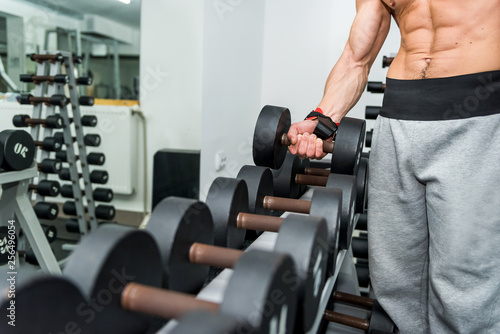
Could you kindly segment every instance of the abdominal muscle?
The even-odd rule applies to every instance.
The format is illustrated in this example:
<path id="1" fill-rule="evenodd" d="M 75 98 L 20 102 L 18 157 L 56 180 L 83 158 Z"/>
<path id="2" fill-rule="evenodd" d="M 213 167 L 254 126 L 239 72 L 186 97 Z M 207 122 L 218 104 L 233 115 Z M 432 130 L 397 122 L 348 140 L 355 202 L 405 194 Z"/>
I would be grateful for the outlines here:
<path id="1" fill-rule="evenodd" d="M 500 0 L 382 0 L 391 10 L 392 14 L 398 25 L 401 33 L 401 45 L 397 55 L 389 68 L 388 77 L 396 79 L 419 79 L 447 77 L 496 70 L 500 70 Z"/>

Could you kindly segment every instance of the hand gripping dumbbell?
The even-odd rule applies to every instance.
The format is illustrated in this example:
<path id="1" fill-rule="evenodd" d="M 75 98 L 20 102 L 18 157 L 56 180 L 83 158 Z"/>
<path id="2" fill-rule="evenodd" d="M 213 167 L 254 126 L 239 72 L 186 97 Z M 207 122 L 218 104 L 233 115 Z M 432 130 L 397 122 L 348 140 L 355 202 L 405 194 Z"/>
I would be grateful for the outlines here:
<path id="1" fill-rule="evenodd" d="M 260 166 L 269 167 L 275 169 L 279 168 L 283 162 L 287 151 L 290 144 L 287 137 L 287 132 L 291 124 L 290 111 L 286 108 L 266 105 L 261 111 L 256 124 L 253 139 L 253 157 L 255 165 Z M 331 170 L 334 173 L 355 175 L 357 171 L 359 160 L 363 147 L 366 124 L 364 120 L 345 117 L 341 120 L 332 142 L 324 141 L 323 149 L 325 153 L 332 153 Z"/>
<path id="2" fill-rule="evenodd" d="M 41 201 L 36 203 L 33 207 L 34 211 L 38 218 L 42 219 L 53 220 L 57 218 L 59 212 L 59 208 L 57 204 L 53 203 L 45 202 Z"/>
<path id="3" fill-rule="evenodd" d="M 44 103 L 48 105 L 58 106 L 62 108 L 63 107 L 64 107 L 69 103 L 69 99 L 64 95 L 53 95 L 50 97 L 36 97 L 30 94 L 23 94 L 18 97 L 18 102 L 21 104 L 31 104 L 36 105 L 40 103 Z"/>
<path id="4" fill-rule="evenodd" d="M 55 54 L 37 54 L 33 53 L 33 54 L 28 55 L 31 60 L 40 63 L 44 61 L 48 61 L 52 63 L 57 62 L 61 62 L 65 59 L 64 58 L 61 53 Z"/>
<path id="5" fill-rule="evenodd" d="M 270 170 L 264 167 L 252 166 L 242 166 L 239 172 L 237 178 L 244 180 L 247 185 L 252 185 L 252 187 L 248 186 L 248 193 L 249 203 L 255 203 L 252 207 L 257 213 L 269 215 L 271 210 L 278 211 L 285 211 L 308 214 L 317 216 L 324 217 L 333 229 L 330 231 L 339 234 L 335 237 L 338 242 L 341 249 L 348 249 L 349 247 L 352 234 L 356 194 L 355 183 L 355 178 L 349 175 L 335 174 L 331 174 L 328 187 L 315 189 L 311 201 L 276 197 L 273 194 L 273 182 Z M 336 197 L 330 192 L 334 191 L 339 193 Z M 334 200 L 341 201 L 337 204 Z M 334 237 L 333 233 L 330 237 Z"/>
<path id="6" fill-rule="evenodd" d="M 65 84 L 69 83 L 69 75 L 59 74 L 52 76 L 41 76 L 30 74 L 21 74 L 20 77 L 20 81 L 23 82 L 30 83 L 34 83 L 37 85 L 43 82 L 46 82 L 50 84 L 56 83 Z"/>
<path id="7" fill-rule="evenodd" d="M 96 134 L 87 134 L 85 135 L 84 136 L 84 144 L 87 146 L 97 147 L 101 144 L 101 139 L 100 135 Z M 54 133 L 54 138 L 56 138 L 61 141 L 64 142 L 64 134 L 61 132 L 56 132 L 58 133 Z M 77 137 L 70 137 L 73 142 L 77 141 Z"/>
<path id="8" fill-rule="evenodd" d="M 87 163 L 90 165 L 104 165 L 105 161 L 105 155 L 102 153 L 92 152 L 87 155 Z M 67 151 L 62 150 L 56 153 L 56 158 L 59 159 L 64 162 L 68 162 L 67 157 Z M 75 159 L 79 159 L 79 155 L 75 155 Z"/>
<path id="9" fill-rule="evenodd" d="M 275 252 L 247 251 L 238 261 L 228 282 L 221 304 L 197 299 L 193 296 L 160 288 L 163 281 L 163 272 L 162 259 L 156 242 L 149 232 L 114 225 L 104 225 L 87 235 L 73 252 L 62 273 L 78 285 L 88 302 L 80 307 L 80 313 L 88 315 L 100 333 L 144 333 L 151 319 L 144 314 L 149 314 L 169 319 L 178 318 L 193 310 L 202 310 L 227 314 L 250 324 L 255 333 L 292 332 L 294 326 L 297 303 L 296 288 L 296 276 L 294 261 L 289 255 Z M 188 276 L 181 271 L 169 274 Z M 295 279 L 291 281 L 282 279 L 284 277 Z M 180 262 L 186 259 L 175 259 Z"/>
<path id="10" fill-rule="evenodd" d="M 46 158 L 41 161 L 41 162 L 37 164 L 39 173 L 40 172 L 50 174 L 59 174 L 62 168 L 62 161 L 59 159 L 52 159 Z M 58 152 L 57 151 L 56 156 Z"/>
<path id="11" fill-rule="evenodd" d="M 22 170 L 30 167 L 34 163 L 35 151 L 35 145 L 33 139 L 29 133 L 23 130 L 5 130 L 0 133 L 0 145 L 1 147 L 0 152 L 1 168 L 8 171 L 13 171 Z"/>
<path id="12" fill-rule="evenodd" d="M 370 319 L 363 319 L 332 311 L 326 310 L 323 317 L 326 320 L 362 330 L 369 334 L 374 333 L 374 331 L 378 331 L 386 333 L 394 333 L 397 329 L 394 323 L 386 313 L 376 299 L 353 295 L 340 292 L 334 292 L 333 298 L 336 303 L 344 303 L 364 308 L 370 309 Z"/>
<path id="13" fill-rule="evenodd" d="M 394 59 L 394 57 L 391 57 L 383 56 L 382 64 L 382 68 L 389 67 L 392 63 Z"/>
<path id="14" fill-rule="evenodd" d="M 220 177 L 214 180 L 207 195 L 206 203 L 212 214 L 215 232 L 215 245 L 224 247 L 237 248 L 242 246 L 245 238 L 246 230 L 278 232 L 283 222 L 283 218 L 258 214 L 249 213 L 248 189 L 245 180 Z M 342 195 L 339 189 L 319 189 L 313 193 L 310 203 L 311 216 L 325 218 L 328 228 L 328 252 L 327 275 L 330 276 L 334 273 L 339 244 L 340 218 Z"/>
<path id="15" fill-rule="evenodd" d="M 108 172 L 104 170 L 93 170 L 90 174 L 90 182 L 93 183 L 102 184 L 106 184 L 109 178 Z M 71 181 L 71 177 L 70 170 L 69 168 L 62 168 L 60 173 L 59 174 L 59 178 L 62 180 Z M 82 177 L 82 173 L 78 173 L 77 177 L 80 178 Z"/>
<path id="16" fill-rule="evenodd" d="M 55 197 L 59 195 L 60 194 L 60 190 L 61 188 L 59 182 L 51 180 L 42 180 L 37 184 L 39 185 L 30 184 L 28 188 L 29 190 L 33 190 L 37 193 L 42 196 Z"/>
<path id="17" fill-rule="evenodd" d="M 0 315 L 4 321 L 0 321 L 0 333 L 74 333 L 87 334 L 100 332 L 90 320 L 87 324 L 88 314 L 83 315 L 76 311 L 80 305 L 85 305 L 85 300 L 82 294 L 74 284 L 62 276 L 38 274 L 21 281 L 16 281 L 15 290 L 15 304 L 14 299 L 9 297 L 7 293 L 3 293 L 0 297 Z M 16 319 L 14 327 L 7 322 Z M 26 321 L 19 321 L 19 319 L 26 319 Z"/>
<path id="18" fill-rule="evenodd" d="M 383 93 L 385 92 L 386 84 L 381 82 L 369 81 L 367 85 L 367 91 L 373 93 Z"/>
<path id="19" fill-rule="evenodd" d="M 29 115 L 15 115 L 13 118 L 13 125 L 17 127 L 26 127 L 30 126 L 33 127 L 39 125 L 41 125 L 47 128 L 59 129 L 64 127 L 64 122 L 63 118 L 59 115 L 51 115 L 44 119 L 31 119 Z"/>
<path id="20" fill-rule="evenodd" d="M 115 216 L 116 211 L 115 210 L 114 206 L 106 205 L 97 205 L 95 208 L 95 216 L 97 219 L 112 220 Z M 63 205 L 63 212 L 67 215 L 77 215 L 76 204 L 75 202 L 71 201 L 66 201 Z M 88 208 L 84 208 L 84 212 L 88 212 Z"/>
<path id="21" fill-rule="evenodd" d="M 113 189 L 106 188 L 102 188 L 98 187 L 93 190 L 92 196 L 93 200 L 103 202 L 110 202 L 113 200 L 114 194 L 112 190 Z M 61 187 L 60 193 L 62 197 L 69 198 L 74 198 L 73 190 L 72 185 L 70 185 L 66 184 Z M 82 195 L 86 195 L 84 191 L 81 191 Z"/>
<path id="22" fill-rule="evenodd" d="M 211 216 L 211 212 L 206 204 L 194 200 L 175 197 L 169 197 L 161 201 L 155 208 L 148 223 L 146 228 L 156 240 L 162 256 L 166 279 L 164 286 L 176 291 L 192 293 L 199 291 L 205 281 L 209 271 L 209 266 L 221 268 L 232 268 L 243 255 L 243 251 L 214 245 L 214 227 Z M 321 218 L 293 215 L 289 215 L 282 223 L 277 238 L 274 251 L 286 253 L 292 256 L 297 270 L 297 284 L 298 302 L 297 325 L 305 332 L 310 328 L 315 320 L 324 284 L 328 250 L 327 237 L 327 228 L 325 220 Z"/>

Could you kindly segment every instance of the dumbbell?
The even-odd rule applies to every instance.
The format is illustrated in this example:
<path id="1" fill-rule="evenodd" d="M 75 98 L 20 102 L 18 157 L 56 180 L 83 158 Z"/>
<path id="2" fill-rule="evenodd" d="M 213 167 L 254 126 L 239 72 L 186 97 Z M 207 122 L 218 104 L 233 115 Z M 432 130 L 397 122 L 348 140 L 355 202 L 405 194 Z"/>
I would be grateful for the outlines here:
<path id="1" fill-rule="evenodd" d="M 13 334 L 34 333 L 78 333 L 83 334 L 98 333 L 99 331 L 90 320 L 87 324 L 88 315 L 77 312 L 78 307 L 86 302 L 82 294 L 74 284 L 62 276 L 38 274 L 21 281 L 16 281 L 15 288 L 15 304 L 6 292 L 0 295 L 0 316 L 5 320 L 0 322 L 0 332 Z M 13 313 L 15 317 L 15 326 L 9 325 L 12 317 L 8 317 Z M 23 322 L 18 319 L 25 319 Z M 16 310 L 11 313 L 12 309 Z"/>
<path id="2" fill-rule="evenodd" d="M 360 236 L 358 237 L 353 237 L 351 246 L 352 248 L 353 256 L 359 259 L 368 259 L 368 239 L 367 235 L 360 234 Z"/>
<path id="3" fill-rule="evenodd" d="M 356 264 L 355 263 L 356 274 L 358 281 L 359 286 L 362 287 L 368 288 L 370 285 L 370 277 L 368 260 L 364 259 L 358 258 Z"/>
<path id="4" fill-rule="evenodd" d="M 60 139 L 54 136 L 55 137 L 47 137 L 45 138 L 41 141 L 33 141 L 35 145 L 42 149 L 43 150 L 51 152 L 57 152 L 61 150 L 63 143 Z"/>
<path id="5" fill-rule="evenodd" d="M 364 212 L 360 214 L 359 213 L 356 225 L 356 229 L 364 231 L 367 231 L 367 214 L 368 213 Z"/>
<path id="6" fill-rule="evenodd" d="M 385 92 L 386 84 L 381 82 L 369 81 L 367 85 L 367 91 L 373 93 L 383 93 Z"/>
<path id="7" fill-rule="evenodd" d="M 36 126 L 41 125 L 47 128 L 59 129 L 64 127 L 64 122 L 63 118 L 59 115 L 51 115 L 44 119 L 31 119 L 29 115 L 15 115 L 13 118 L 13 125 L 17 127 L 26 127 L 30 126 L 32 127 Z"/>
<path id="8" fill-rule="evenodd" d="M 114 196 L 112 189 L 106 188 L 102 188 L 98 187 L 93 190 L 92 196 L 93 200 L 103 202 L 111 202 Z M 72 186 L 70 185 L 63 185 L 60 192 L 61 196 L 67 198 L 74 198 Z M 82 195 L 86 195 L 84 191 L 82 191 Z"/>
<path id="9" fill-rule="evenodd" d="M 61 107 L 61 108 L 65 106 L 69 103 L 69 99 L 64 95 L 53 95 L 50 97 L 36 97 L 30 94 L 22 94 L 17 98 L 19 103 L 22 104 L 31 104 L 36 105 L 40 103 L 44 103 L 48 105 L 52 105 Z"/>
<path id="10" fill-rule="evenodd" d="M 45 202 L 41 201 L 36 203 L 33 207 L 34 211 L 38 218 L 42 219 L 53 220 L 57 218 L 59 211 L 57 204 L 53 203 Z"/>
<path id="11" fill-rule="evenodd" d="M 290 112 L 288 108 L 265 105 L 260 113 L 256 125 L 253 138 L 253 158 L 255 165 L 260 166 L 269 167 L 275 169 L 279 168 L 283 162 L 290 143 L 287 137 L 287 132 L 291 124 Z M 323 148 L 325 153 L 332 153 L 331 171 L 335 173 L 355 175 L 357 171 L 359 160 L 363 146 L 366 125 L 364 120 L 344 117 L 341 121 L 334 137 L 334 142 L 324 141 Z"/>
<path id="12" fill-rule="evenodd" d="M 89 77 L 79 77 L 76 79 L 76 83 L 79 85 L 84 85 L 88 86 L 92 85 L 93 81 L 92 77 L 88 76 Z"/>
<path id="13" fill-rule="evenodd" d="M 106 184 L 109 178 L 108 172 L 104 170 L 93 170 L 90 174 L 90 182 L 100 184 Z M 60 173 L 59 174 L 59 178 L 62 180 L 71 181 L 71 176 L 69 168 L 62 168 Z M 80 172 L 77 176 L 81 179 L 82 175 Z"/>
<path id="14" fill-rule="evenodd" d="M 336 291 L 333 295 L 334 302 L 344 303 L 370 309 L 371 311 L 370 319 L 363 319 L 328 310 L 325 311 L 323 317 L 326 320 L 362 330 L 369 334 L 370 334 L 374 331 L 380 331 L 390 333 L 394 333 L 397 329 L 394 323 L 386 313 L 376 299 L 348 294 Z"/>
<path id="15" fill-rule="evenodd" d="M 59 174 L 62 168 L 62 161 L 59 159 L 52 159 L 46 158 L 41 161 L 41 162 L 37 164 L 39 172 L 50 174 Z M 57 151 L 56 156 L 58 152 Z"/>
<path id="16" fill-rule="evenodd" d="M 156 240 L 162 256 L 166 279 L 163 286 L 176 291 L 194 293 L 201 288 L 209 272 L 209 266 L 221 268 L 232 268 L 241 257 L 244 251 L 212 245 L 215 239 L 214 226 L 209 208 L 206 204 L 195 200 L 176 197 L 169 197 L 162 200 L 154 209 L 146 228 Z M 311 217 L 296 215 L 290 215 L 282 221 L 277 238 L 274 251 L 286 253 L 292 256 L 296 266 L 297 274 L 297 288 L 299 304 L 297 318 L 298 325 L 306 332 L 312 325 L 315 320 L 324 284 L 328 250 L 326 221 L 322 218 Z"/>
<path id="17" fill-rule="evenodd" d="M 83 106 L 93 106 L 95 101 L 94 97 L 88 96 L 80 96 L 79 99 L 79 104 Z"/>
<path id="18" fill-rule="evenodd" d="M 275 189 L 297 188 L 301 185 L 323 186 L 327 186 L 330 170 L 326 169 L 307 167 L 303 169 L 302 174 L 297 173 L 297 168 L 291 172 L 287 164 L 281 167 L 288 171 L 281 172 L 278 176 L 289 174 L 286 178 L 279 177 L 274 179 L 276 184 Z M 367 194 L 366 187 L 368 180 L 368 171 L 369 159 L 365 157 L 361 157 L 357 174 L 356 175 L 356 213 L 362 213 L 367 203 Z M 274 172 L 273 175 L 277 175 Z"/>
<path id="19" fill-rule="evenodd" d="M 105 155 L 102 153 L 92 152 L 87 155 L 87 163 L 91 165 L 104 165 L 105 161 Z M 59 159 L 64 162 L 68 162 L 67 159 L 67 151 L 62 150 L 56 153 L 56 158 Z M 75 155 L 75 159 L 79 159 L 79 155 Z"/>
<path id="20" fill-rule="evenodd" d="M 116 212 L 114 206 L 106 205 L 97 205 L 95 208 L 95 217 L 99 219 L 110 220 L 114 218 Z M 75 202 L 71 201 L 66 201 L 63 205 L 63 212 L 67 215 L 77 215 L 76 205 Z M 88 212 L 88 208 L 84 208 L 84 212 Z"/>
<path id="21" fill-rule="evenodd" d="M 33 164 L 35 155 L 35 145 L 33 139 L 29 133 L 23 130 L 5 130 L 0 132 L 0 147 L 1 145 L 0 154 L 1 168 L 8 171 L 22 170 L 28 168 Z"/>
<path id="22" fill-rule="evenodd" d="M 252 183 L 253 187 L 248 187 L 248 193 L 249 203 L 256 203 L 250 207 L 261 214 L 270 214 L 270 210 L 281 211 L 286 211 L 307 214 L 323 217 L 327 220 L 328 225 L 332 232 L 338 235 L 331 234 L 330 242 L 337 240 L 341 249 L 348 249 L 349 247 L 352 234 L 356 194 L 355 183 L 356 179 L 352 176 L 339 174 L 331 174 L 329 178 L 330 182 L 327 188 L 321 188 L 315 189 L 311 201 L 283 198 L 273 196 L 273 182 L 269 169 L 256 166 L 243 166 L 239 172 L 237 178 L 245 181 L 247 185 Z M 218 187 L 223 189 L 224 185 L 228 181 L 222 180 L 223 185 Z M 216 188 L 214 191 L 216 199 L 217 192 L 223 192 Z M 221 222 L 228 218 L 221 215 Z M 335 191 L 339 192 L 337 196 L 332 195 Z M 217 198 L 214 205 L 219 205 Z M 207 194 L 207 203 L 210 203 Z M 335 203 L 336 199 L 340 203 Z M 336 259 L 336 252 L 334 256 Z"/>
<path id="23" fill-rule="evenodd" d="M 94 127 L 97 125 L 98 121 L 97 117 L 92 115 L 86 115 L 81 117 L 81 122 L 82 126 L 93 127 Z M 73 118 L 69 118 L 70 122 L 73 122 L 74 120 Z"/>
<path id="24" fill-rule="evenodd" d="M 61 188 L 59 182 L 50 180 L 42 180 L 37 184 L 39 185 L 30 184 L 28 188 L 30 191 L 32 190 L 38 193 L 39 195 L 44 196 L 54 197 L 59 195 L 60 194 L 60 190 Z"/>
<path id="25" fill-rule="evenodd" d="M 371 147 L 371 145 L 373 134 L 373 129 L 372 129 L 368 131 L 367 130 L 365 142 L 365 146 L 369 148 Z"/>
<path id="26" fill-rule="evenodd" d="M 207 194 L 206 203 L 212 214 L 215 232 L 215 245 L 224 247 L 237 248 L 242 246 L 245 238 L 246 230 L 278 232 L 283 222 L 283 218 L 279 217 L 248 213 L 248 190 L 245 180 L 220 177 L 214 180 Z M 316 189 L 311 200 L 311 211 L 315 217 L 320 217 L 326 220 L 328 228 L 328 242 L 329 248 L 328 252 L 327 275 L 330 276 L 334 273 L 339 244 L 340 218 L 342 195 L 339 189 Z"/>
<path id="27" fill-rule="evenodd" d="M 44 82 L 48 82 L 49 84 L 56 83 L 65 84 L 69 83 L 69 76 L 67 75 L 60 74 L 52 76 L 41 76 L 30 74 L 21 74 L 20 76 L 20 80 L 21 82 L 32 83 L 38 84 Z"/>
<path id="28" fill-rule="evenodd" d="M 33 53 L 33 54 L 28 55 L 31 60 L 40 63 L 44 61 L 48 61 L 52 63 L 58 61 L 62 62 L 64 58 L 63 58 L 62 54 L 58 53 L 59 54 L 37 54 Z"/>
<path id="29" fill-rule="evenodd" d="M 371 119 L 375 120 L 378 116 L 380 112 L 381 108 L 380 106 L 366 106 L 365 109 L 365 118 L 367 119 Z"/>
<path id="30" fill-rule="evenodd" d="M 382 68 L 389 67 L 393 61 L 394 59 L 394 57 L 391 57 L 383 56 L 382 64 Z"/>
<path id="31" fill-rule="evenodd" d="M 163 268 L 161 256 L 155 241 L 149 232 L 115 225 L 104 225 L 87 235 L 73 252 L 63 271 L 66 277 L 76 283 L 89 302 L 79 308 L 82 313 L 94 315 L 92 320 L 101 333 L 145 333 L 149 319 L 143 314 L 149 314 L 169 319 L 178 318 L 193 310 L 205 310 L 213 313 L 218 312 L 249 322 L 257 333 L 285 332 L 290 334 L 293 330 L 297 305 L 295 264 L 291 257 L 286 254 L 253 250 L 245 252 L 239 259 L 227 284 L 222 303 L 218 304 L 208 301 L 198 300 L 193 296 L 178 292 L 161 289 Z M 182 272 L 172 273 L 182 275 Z M 288 278 L 294 279 L 293 283 Z"/>
<path id="32" fill-rule="evenodd" d="M 85 135 L 84 136 L 84 144 L 87 146 L 97 147 L 101 144 L 101 139 L 100 135 L 96 134 L 87 134 Z M 64 142 L 64 134 L 61 132 L 56 132 L 58 133 L 54 133 L 54 138 L 56 138 L 63 142 Z M 71 138 L 73 142 L 77 141 L 77 137 L 71 137 Z"/>

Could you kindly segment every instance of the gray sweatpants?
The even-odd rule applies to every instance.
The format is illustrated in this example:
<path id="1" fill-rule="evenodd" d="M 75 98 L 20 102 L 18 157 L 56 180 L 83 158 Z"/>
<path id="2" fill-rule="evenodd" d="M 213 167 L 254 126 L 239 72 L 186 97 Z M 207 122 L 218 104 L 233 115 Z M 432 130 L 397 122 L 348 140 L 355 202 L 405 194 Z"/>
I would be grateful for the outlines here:
<path id="1" fill-rule="evenodd" d="M 416 121 L 377 117 L 370 157 L 369 204 L 368 215 L 371 278 L 374 291 L 381 304 L 403 333 L 500 333 L 500 114 L 443 121 Z"/>

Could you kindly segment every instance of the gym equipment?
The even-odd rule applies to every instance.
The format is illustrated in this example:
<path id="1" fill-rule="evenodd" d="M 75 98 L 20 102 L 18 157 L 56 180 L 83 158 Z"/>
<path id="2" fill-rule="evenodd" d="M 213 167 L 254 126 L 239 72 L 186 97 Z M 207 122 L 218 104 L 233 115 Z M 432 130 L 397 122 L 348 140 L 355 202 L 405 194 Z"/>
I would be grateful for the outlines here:
<path id="1" fill-rule="evenodd" d="M 100 135 L 96 134 L 87 134 L 85 135 L 84 136 L 84 144 L 88 146 L 98 147 L 101 143 L 101 139 Z M 64 142 L 64 137 L 62 132 L 58 132 L 54 134 L 54 138 L 55 138 L 63 142 Z M 75 142 L 77 141 L 77 137 L 71 137 L 72 141 Z"/>
<path id="2" fill-rule="evenodd" d="M 275 169 L 280 168 L 284 160 L 289 142 L 287 136 L 287 132 L 291 124 L 289 109 L 282 107 L 265 105 L 260 113 L 256 125 L 253 138 L 253 157 L 255 165 L 260 166 L 269 167 Z M 363 147 L 365 131 L 365 120 L 344 117 L 340 123 L 333 142 L 324 141 L 324 153 L 332 153 L 331 171 L 336 173 L 353 175 L 356 174 L 360 155 Z"/>
<path id="3" fill-rule="evenodd" d="M 57 218 L 59 211 L 57 204 L 39 201 L 33 207 L 34 210 L 37 217 L 43 219 L 53 220 Z"/>
<path id="4" fill-rule="evenodd" d="M 386 84 L 381 82 L 379 82 L 369 81 L 367 85 L 367 91 L 373 93 L 383 93 L 385 92 Z"/>
<path id="5" fill-rule="evenodd" d="M 383 56 L 382 64 L 382 68 L 389 67 L 393 61 L 394 59 L 394 57 L 391 57 Z"/>
<path id="6" fill-rule="evenodd" d="M 371 145 L 373 134 L 373 129 L 372 129 L 368 131 L 367 130 L 365 142 L 365 146 L 369 148 L 371 147 Z"/>
<path id="7" fill-rule="evenodd" d="M 48 61 L 52 63 L 55 62 L 62 62 L 64 59 L 63 55 L 61 53 L 53 54 L 38 54 L 32 53 L 34 54 L 30 54 L 29 56 L 31 60 L 36 62 L 41 63 L 45 61 Z"/>
<path id="8" fill-rule="evenodd" d="M 324 319 L 333 322 L 356 328 L 363 330 L 369 334 L 376 330 L 389 333 L 393 333 L 397 330 L 393 322 L 380 305 L 377 300 L 365 297 L 348 294 L 336 291 L 333 295 L 334 302 L 345 303 L 365 308 L 371 309 L 370 319 L 363 319 L 351 316 L 328 310 L 325 310 L 324 315 Z"/>
<path id="9" fill-rule="evenodd" d="M 90 179 L 89 177 L 90 182 L 95 183 L 102 184 L 106 184 L 109 178 L 107 171 L 103 170 L 93 170 L 90 174 Z M 71 177 L 69 168 L 62 168 L 59 174 L 59 179 L 64 180 L 71 181 Z M 80 179 L 82 176 L 81 172 L 77 174 L 77 175 Z"/>
<path id="10" fill-rule="evenodd" d="M 99 219 L 110 220 L 112 220 L 115 216 L 116 211 L 115 210 L 114 206 L 106 205 L 97 205 L 95 208 L 95 217 Z M 75 202 L 70 201 L 66 201 L 63 205 L 63 212 L 67 215 L 77 215 Z M 84 212 L 88 213 L 88 208 L 84 208 Z"/>
<path id="11" fill-rule="evenodd" d="M 366 106 L 365 109 L 365 118 L 367 119 L 371 119 L 375 120 L 378 116 L 380 112 L 381 108 L 380 106 Z"/>
<path id="12" fill-rule="evenodd" d="M 215 314 L 204 311 L 193 311 L 180 319 L 175 327 L 171 332 L 171 334 L 187 334 L 185 333 L 194 334 L 231 334 L 252 333 L 253 331 L 249 324 L 238 319 L 224 314 Z"/>
<path id="13" fill-rule="evenodd" d="M 59 138 L 53 137 L 47 137 L 40 141 L 33 141 L 35 145 L 42 149 L 42 150 L 52 152 L 57 152 L 61 150 L 63 142 Z"/>
<path id="14" fill-rule="evenodd" d="M 260 333 L 268 333 L 276 327 L 289 333 L 293 330 L 296 310 L 296 295 L 293 286 L 282 279 L 287 273 L 295 277 L 295 266 L 291 257 L 285 254 L 256 251 L 246 252 L 239 260 L 229 281 L 221 304 L 200 300 L 182 293 L 160 289 L 162 281 L 162 260 L 156 243 L 150 233 L 115 225 L 103 225 L 86 236 L 72 254 L 64 270 L 65 276 L 77 283 L 86 298 L 91 302 L 98 303 L 100 311 L 93 313 L 95 326 L 103 333 L 143 333 L 149 320 L 142 314 L 151 314 L 169 319 L 177 318 L 197 309 L 223 313 L 247 321 Z M 280 299 L 275 296 L 278 290 Z"/>
<path id="15" fill-rule="evenodd" d="M 15 291 L 15 298 L 9 298 L 8 294 L 2 294 L 0 301 L 0 316 L 4 319 L 0 323 L 0 332 L 12 334 L 41 333 L 73 333 L 88 334 L 100 332 L 94 326 L 92 321 L 87 322 L 90 313 L 77 313 L 78 307 L 84 306 L 85 311 L 93 309 L 85 303 L 84 297 L 75 285 L 61 276 L 54 276 L 38 275 L 25 282 L 16 282 Z M 9 324 L 11 314 L 14 314 L 15 326 Z"/>
<path id="16" fill-rule="evenodd" d="M 274 187 L 274 194 L 281 197 L 298 198 L 307 190 L 307 186 L 295 183 L 294 181 L 295 175 L 302 173 L 310 166 L 310 159 L 301 159 L 297 156 L 287 152 L 283 163 L 279 169 L 273 169 L 272 172 Z"/>
<path id="17" fill-rule="evenodd" d="M 31 119 L 29 115 L 15 115 L 13 118 L 13 125 L 17 127 L 21 127 L 36 126 L 41 125 L 47 128 L 59 129 L 64 127 L 64 121 L 60 115 L 50 115 L 45 119 Z"/>
<path id="18" fill-rule="evenodd" d="M 84 85 L 88 86 L 92 85 L 93 81 L 92 77 L 88 76 L 90 77 L 80 77 L 76 78 L 76 83 L 79 85 Z"/>
<path id="19" fill-rule="evenodd" d="M 93 127 L 94 127 L 97 125 L 98 121 L 97 117 L 92 115 L 86 115 L 81 117 L 81 122 L 82 126 Z M 70 122 L 73 122 L 73 118 L 70 118 Z"/>
<path id="20" fill-rule="evenodd" d="M 87 96 L 80 96 L 79 99 L 79 104 L 83 106 L 93 106 L 95 101 L 94 98 L 95 97 Z"/>
<path id="21" fill-rule="evenodd" d="M 30 104 L 37 105 L 41 103 L 44 103 L 50 106 L 57 106 L 61 107 L 61 108 L 65 106 L 69 103 L 69 99 L 64 95 L 59 94 L 53 95 L 49 97 L 36 97 L 30 94 L 23 94 L 18 97 L 18 102 L 21 104 Z"/>
<path id="22" fill-rule="evenodd" d="M 169 197 L 162 200 L 155 208 L 146 227 L 158 244 L 162 256 L 165 273 L 165 280 L 163 286 L 175 291 L 194 293 L 201 288 L 209 272 L 209 266 L 224 268 L 232 268 L 243 255 L 243 251 L 212 245 L 214 241 L 214 228 L 209 207 L 205 204 L 195 200 L 176 197 Z M 297 273 L 297 290 L 299 304 L 297 318 L 297 323 L 305 332 L 312 326 L 317 312 L 324 284 L 327 261 L 326 257 L 328 250 L 326 221 L 321 218 L 294 215 L 290 215 L 284 219 L 280 228 L 274 251 L 290 254 L 295 262 Z"/>
<path id="23" fill-rule="evenodd" d="M 39 185 L 30 184 L 28 188 L 30 190 L 34 190 L 34 191 L 42 196 L 56 197 L 60 194 L 60 190 L 61 188 L 59 182 L 50 180 L 42 180 L 37 184 Z"/>
<path id="24" fill-rule="evenodd" d="M 0 133 L 0 145 L 2 148 L 3 157 L 1 167 L 2 169 L 14 171 L 26 169 L 33 164 L 35 155 L 35 147 L 33 139 L 26 131 L 20 130 L 5 130 Z"/>
<path id="25" fill-rule="evenodd" d="M 50 174 L 57 174 L 61 171 L 62 165 L 62 163 L 60 159 L 53 159 L 45 158 L 47 159 L 43 159 L 40 163 L 37 163 L 38 168 L 39 172 Z M 57 153 L 60 153 L 58 151 L 56 154 L 57 157 Z"/>
<path id="26" fill-rule="evenodd" d="M 98 187 L 93 190 L 92 197 L 95 201 L 107 202 L 111 202 L 114 196 L 112 189 L 106 188 L 102 188 Z M 62 197 L 69 198 L 74 198 L 72 186 L 70 185 L 63 185 L 61 188 L 60 193 Z M 82 191 L 82 195 L 86 195 L 84 191 Z"/>
<path id="27" fill-rule="evenodd" d="M 87 155 L 87 163 L 90 165 L 104 165 L 105 161 L 105 154 L 101 153 L 92 152 Z M 67 162 L 67 152 L 62 150 L 56 153 L 56 158 L 59 159 L 64 162 Z M 79 155 L 75 155 L 75 159 L 79 159 Z"/>
<path id="28" fill-rule="evenodd" d="M 356 225 L 356 229 L 360 230 L 367 231 L 367 214 L 368 213 L 364 212 L 358 215 L 358 219 Z"/>
<path id="29" fill-rule="evenodd" d="M 30 74 L 21 74 L 20 77 L 20 81 L 23 82 L 30 83 L 34 83 L 37 85 L 43 82 L 46 82 L 50 84 L 54 83 L 67 84 L 69 83 L 69 76 L 67 75 L 59 74 L 52 76 L 41 76 Z"/>
<path id="30" fill-rule="evenodd" d="M 358 237 L 353 237 L 352 239 L 352 243 L 351 245 L 354 257 L 364 259 L 368 259 L 368 240 L 367 235 L 361 235 Z"/>

